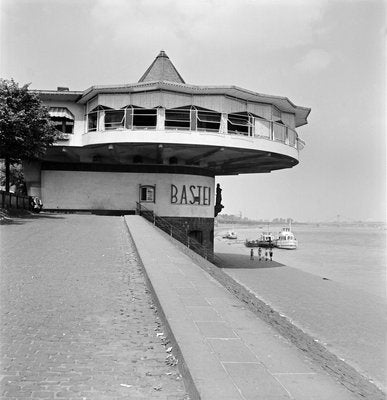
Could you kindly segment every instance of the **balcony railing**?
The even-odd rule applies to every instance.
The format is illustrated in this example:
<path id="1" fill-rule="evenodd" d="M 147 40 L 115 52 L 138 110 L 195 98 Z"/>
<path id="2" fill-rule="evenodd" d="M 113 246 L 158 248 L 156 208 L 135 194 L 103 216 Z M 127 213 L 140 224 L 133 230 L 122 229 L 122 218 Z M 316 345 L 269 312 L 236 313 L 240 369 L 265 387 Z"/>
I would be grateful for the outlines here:
<path id="1" fill-rule="evenodd" d="M 136 117 L 141 117 L 144 121 L 140 124 L 135 122 L 136 114 L 129 115 L 121 109 L 123 118 L 115 121 L 105 120 L 105 113 L 111 113 L 116 112 L 111 110 L 107 111 L 99 110 L 100 111 L 90 113 L 88 117 L 93 119 L 88 121 L 88 132 L 100 131 L 141 130 L 154 130 L 159 129 L 167 131 L 194 131 L 204 133 L 239 136 L 263 139 L 282 143 L 301 151 L 306 144 L 298 138 L 297 132 L 293 129 L 281 123 L 270 121 L 251 115 L 227 115 L 223 123 L 219 120 L 219 128 L 215 129 L 212 127 L 204 128 L 200 125 L 203 121 L 199 118 L 196 110 L 176 110 L 181 113 L 185 112 L 183 116 L 176 114 L 177 116 L 169 115 L 165 115 L 165 119 L 160 120 L 160 114 L 148 113 L 144 111 Z M 216 125 L 217 121 L 208 120 L 207 122 Z M 214 112 L 214 115 L 221 115 Z M 145 120 L 149 117 L 149 121 Z M 138 112 L 137 109 L 133 112 Z M 98 114 L 97 118 L 94 116 Z"/>

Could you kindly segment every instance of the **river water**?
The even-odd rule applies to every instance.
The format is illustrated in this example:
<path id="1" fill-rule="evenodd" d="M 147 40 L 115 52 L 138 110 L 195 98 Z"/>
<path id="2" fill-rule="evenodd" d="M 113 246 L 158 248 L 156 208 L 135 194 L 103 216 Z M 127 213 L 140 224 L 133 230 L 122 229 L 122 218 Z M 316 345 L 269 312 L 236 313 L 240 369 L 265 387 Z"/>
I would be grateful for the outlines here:
<path id="1" fill-rule="evenodd" d="M 293 225 L 292 230 L 298 240 L 298 250 L 292 250 L 274 249 L 274 260 L 288 266 L 293 267 L 312 274 L 327 278 L 380 297 L 387 299 L 386 294 L 386 226 L 335 226 L 311 225 Z M 245 239 L 257 239 L 262 231 L 267 231 L 267 227 L 258 226 L 235 226 L 218 225 L 215 230 L 215 252 L 225 252 L 240 254 L 250 254 L 250 249 L 244 246 Z M 235 240 L 222 239 L 223 234 L 231 229 L 237 233 L 239 239 Z M 276 235 L 283 227 L 270 225 L 270 231 Z"/>

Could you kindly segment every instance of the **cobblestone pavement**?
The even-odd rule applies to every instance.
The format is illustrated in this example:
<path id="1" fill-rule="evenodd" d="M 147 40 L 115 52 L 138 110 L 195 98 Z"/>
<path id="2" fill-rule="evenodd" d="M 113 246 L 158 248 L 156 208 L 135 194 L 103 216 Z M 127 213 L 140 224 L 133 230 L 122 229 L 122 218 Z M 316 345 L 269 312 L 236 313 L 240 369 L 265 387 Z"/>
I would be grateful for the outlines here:
<path id="1" fill-rule="evenodd" d="M 112 217 L 85 215 L 64 215 L 42 214 L 37 217 L 15 219 L 13 223 L 0 227 L 2 251 L 1 256 L 1 399 L 13 400 L 26 398 L 41 399 L 80 399 L 84 400 L 125 399 L 163 399 L 167 400 L 188 399 L 177 367 L 167 363 L 168 339 L 162 334 L 164 330 L 146 286 L 142 270 L 137 260 L 137 256 L 121 217 Z"/>

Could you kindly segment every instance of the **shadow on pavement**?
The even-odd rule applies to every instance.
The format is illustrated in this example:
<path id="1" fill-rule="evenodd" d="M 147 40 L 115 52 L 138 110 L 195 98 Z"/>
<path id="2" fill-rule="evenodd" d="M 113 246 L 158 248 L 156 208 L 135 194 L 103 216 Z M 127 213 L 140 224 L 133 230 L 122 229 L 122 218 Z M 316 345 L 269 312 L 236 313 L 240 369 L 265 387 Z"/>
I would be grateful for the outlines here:
<path id="1" fill-rule="evenodd" d="M 225 253 L 215 253 L 217 260 L 216 264 L 221 268 L 249 269 L 254 269 L 273 268 L 284 267 L 284 265 L 275 261 L 259 261 L 257 256 L 254 256 L 254 260 L 250 260 L 250 255 L 246 255 Z"/>
<path id="2" fill-rule="evenodd" d="M 0 225 L 19 225 L 23 224 L 32 220 L 45 219 L 64 219 L 64 217 L 59 214 L 53 213 L 44 213 L 35 214 L 28 212 L 21 213 L 15 212 L 16 213 L 10 212 L 12 213 L 6 213 L 9 215 L 2 215 L 2 218 L 0 220 Z"/>

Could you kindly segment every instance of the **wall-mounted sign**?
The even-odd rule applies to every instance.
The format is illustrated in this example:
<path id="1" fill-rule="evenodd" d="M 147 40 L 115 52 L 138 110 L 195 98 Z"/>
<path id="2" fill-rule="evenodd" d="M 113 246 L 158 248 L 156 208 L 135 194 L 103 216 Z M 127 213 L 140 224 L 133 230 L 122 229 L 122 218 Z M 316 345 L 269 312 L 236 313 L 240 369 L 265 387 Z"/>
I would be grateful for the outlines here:
<path id="1" fill-rule="evenodd" d="M 177 186 L 171 183 L 171 204 L 188 205 L 211 205 L 211 187 L 206 186 L 194 185 L 185 185 Z"/>

